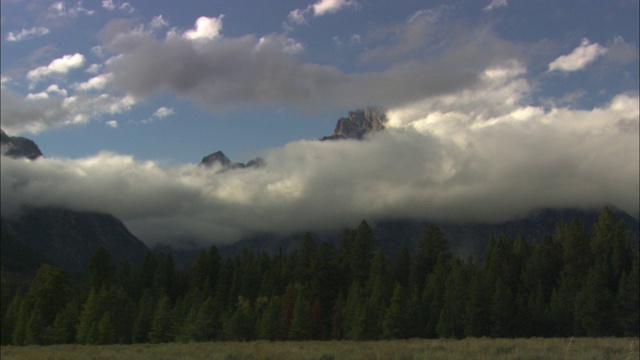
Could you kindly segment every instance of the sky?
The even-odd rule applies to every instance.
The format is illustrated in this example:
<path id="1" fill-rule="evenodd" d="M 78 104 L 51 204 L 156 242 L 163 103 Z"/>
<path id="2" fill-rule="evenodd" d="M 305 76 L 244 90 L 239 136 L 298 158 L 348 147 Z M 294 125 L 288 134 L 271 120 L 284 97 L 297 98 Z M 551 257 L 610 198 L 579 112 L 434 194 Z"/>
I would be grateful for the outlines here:
<path id="1" fill-rule="evenodd" d="M 33 138 L 46 156 L 33 162 L 2 157 L 2 216 L 16 214 L 22 205 L 53 206 L 112 213 L 148 244 L 163 242 L 229 243 L 255 232 L 283 233 L 354 226 L 360 219 L 411 218 L 445 222 L 493 222 L 509 220 L 546 207 L 598 208 L 608 204 L 639 216 L 639 1 L 518 1 L 512 0 L 426 1 L 401 0 L 221 1 L 63 1 L 1 0 L 1 126 L 9 135 Z M 367 105 L 386 109 L 387 129 L 362 141 L 318 142 L 319 137 L 331 134 L 337 119 Z M 267 165 L 257 169 L 204 169 L 197 166 L 202 157 L 219 150 L 238 163 L 262 156 Z"/>

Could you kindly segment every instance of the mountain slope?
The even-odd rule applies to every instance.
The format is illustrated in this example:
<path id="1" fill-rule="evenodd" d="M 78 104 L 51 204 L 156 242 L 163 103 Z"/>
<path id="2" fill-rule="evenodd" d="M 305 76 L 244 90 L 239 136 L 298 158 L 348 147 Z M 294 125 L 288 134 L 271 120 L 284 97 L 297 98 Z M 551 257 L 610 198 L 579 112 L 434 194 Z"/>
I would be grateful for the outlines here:
<path id="1" fill-rule="evenodd" d="M 150 250 L 128 230 L 121 221 L 110 215 L 90 212 L 82 212 L 57 208 L 29 208 L 24 211 L 22 215 L 14 219 L 1 218 L 1 228 L 3 239 L 7 238 L 11 239 L 11 248 L 14 252 L 4 253 L 5 247 L 3 242 L 3 258 L 13 261 L 24 256 L 24 249 L 29 249 L 39 256 L 47 259 L 56 265 L 64 268 L 73 273 L 81 273 L 86 271 L 87 262 L 100 246 L 104 247 L 111 255 L 116 264 L 126 261 L 133 265 L 140 265 L 145 255 Z"/>

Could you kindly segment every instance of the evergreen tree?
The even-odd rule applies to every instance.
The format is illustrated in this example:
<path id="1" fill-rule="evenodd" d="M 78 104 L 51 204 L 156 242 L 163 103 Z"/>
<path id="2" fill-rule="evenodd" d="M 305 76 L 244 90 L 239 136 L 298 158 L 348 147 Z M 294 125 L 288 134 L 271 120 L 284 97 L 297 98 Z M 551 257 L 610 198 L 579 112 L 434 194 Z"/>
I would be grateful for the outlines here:
<path id="1" fill-rule="evenodd" d="M 256 333 L 258 339 L 263 339 L 272 341 L 277 339 L 279 332 L 280 311 L 282 306 L 280 297 L 271 297 L 266 307 L 260 316 L 259 320 L 258 320 Z"/>
<path id="2" fill-rule="evenodd" d="M 353 246 L 351 247 L 350 258 L 351 269 L 353 280 L 361 285 L 365 285 L 369 274 L 371 261 L 376 243 L 376 239 L 373 233 L 373 231 L 365 220 L 362 220 L 356 231 L 353 241 Z"/>
<path id="3" fill-rule="evenodd" d="M 444 294 L 446 290 L 446 281 L 450 268 L 450 258 L 447 254 L 443 254 L 439 257 L 433 272 L 427 278 L 426 285 L 422 294 L 423 307 L 426 312 L 422 321 L 426 324 L 419 334 L 421 337 L 432 338 L 436 338 L 437 334 L 436 329 L 444 303 Z"/>
<path id="4" fill-rule="evenodd" d="M 24 300 L 23 318 L 18 321 L 26 321 L 25 336 L 23 341 L 27 344 L 38 344 L 42 345 L 52 343 L 51 333 L 57 315 L 65 308 L 66 304 L 70 299 L 70 280 L 67 273 L 63 269 L 55 267 L 51 265 L 46 264 L 37 270 L 36 275 L 29 285 L 29 289 Z"/>
<path id="5" fill-rule="evenodd" d="M 149 342 L 149 334 L 154 317 L 155 311 L 157 304 L 156 300 L 157 296 L 151 289 L 147 289 L 143 294 L 139 301 L 137 314 L 132 329 L 132 343 L 145 343 Z"/>
<path id="6" fill-rule="evenodd" d="M 639 332 L 640 314 L 640 295 L 639 282 L 640 284 L 639 273 L 638 258 L 636 254 L 631 271 L 629 275 L 623 274 L 620 281 L 619 290 L 616 298 L 614 312 L 615 310 L 616 326 L 617 330 L 615 335 L 628 336 L 638 336 Z"/>
<path id="7" fill-rule="evenodd" d="M 396 256 L 394 267 L 394 281 L 398 283 L 405 288 L 409 288 L 410 284 L 409 284 L 411 272 L 411 257 L 409 251 L 406 246 L 402 246 L 399 250 Z"/>
<path id="8" fill-rule="evenodd" d="M 279 340 L 287 340 L 290 330 L 297 296 L 295 284 L 291 283 L 287 287 L 281 305 L 279 328 L 280 333 L 278 335 Z"/>
<path id="9" fill-rule="evenodd" d="M 149 337 L 149 341 L 153 343 L 164 343 L 172 341 L 175 337 L 176 333 L 175 319 L 173 317 L 171 300 L 165 293 L 160 300 L 156 308 L 150 330 L 148 335 Z"/>
<path id="10" fill-rule="evenodd" d="M 614 299 L 609 289 L 606 272 L 601 266 L 596 266 L 591 269 L 582 289 L 577 296 L 575 306 L 575 317 L 577 323 L 580 327 L 576 330 L 585 332 L 587 336 L 610 336 L 614 334 L 615 319 L 613 306 L 614 304 Z"/>
<path id="11" fill-rule="evenodd" d="M 464 265 L 459 259 L 454 260 L 452 269 L 447 278 L 445 286 L 446 288 L 443 298 L 444 303 L 440 313 L 438 323 L 436 327 L 436 331 L 439 337 L 446 338 L 463 338 L 465 327 L 464 316 L 466 308 L 468 296 L 468 291 L 466 286 L 469 282 Z"/>
<path id="12" fill-rule="evenodd" d="M 472 278 L 469 288 L 469 297 L 465 311 L 465 335 L 471 337 L 481 337 L 490 336 L 491 332 L 491 315 L 492 299 L 489 282 L 480 269 L 476 269 Z"/>
<path id="13" fill-rule="evenodd" d="M 492 331 L 491 335 L 494 337 L 513 337 L 514 299 L 510 288 L 500 278 L 496 281 L 492 301 Z"/>
<path id="14" fill-rule="evenodd" d="M 426 277 L 433 272 L 438 261 L 441 256 L 450 257 L 448 241 L 446 237 L 438 227 L 434 225 L 427 226 L 421 239 L 415 245 L 416 254 L 415 257 L 415 268 L 413 274 L 413 285 L 420 291 L 424 288 Z"/>
<path id="15" fill-rule="evenodd" d="M 408 326 L 409 321 L 408 316 L 407 291 L 398 283 L 396 283 L 390 305 L 387 312 L 383 323 L 384 337 L 390 339 L 405 339 L 409 337 L 410 330 Z"/>
<path id="16" fill-rule="evenodd" d="M 101 289 L 106 284 L 110 283 L 114 274 L 114 270 L 110 253 L 103 247 L 101 245 L 88 262 L 88 268 L 90 275 L 90 280 L 91 284 L 94 289 Z"/>
<path id="17" fill-rule="evenodd" d="M 296 289 L 297 295 L 295 303 L 291 325 L 288 336 L 288 340 L 309 340 L 311 333 L 310 323 L 311 317 L 311 305 L 305 294 L 305 290 L 301 284 L 297 284 Z"/>

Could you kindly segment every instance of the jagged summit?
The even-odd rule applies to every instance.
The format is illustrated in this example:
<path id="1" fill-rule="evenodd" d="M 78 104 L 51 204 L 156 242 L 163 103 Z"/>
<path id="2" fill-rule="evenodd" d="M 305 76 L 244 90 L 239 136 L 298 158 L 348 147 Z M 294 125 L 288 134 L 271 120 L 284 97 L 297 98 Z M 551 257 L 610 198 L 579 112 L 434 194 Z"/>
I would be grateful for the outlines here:
<path id="1" fill-rule="evenodd" d="M 7 135 L 4 130 L 0 129 L 0 144 L 2 148 L 2 155 L 4 155 L 15 158 L 26 158 L 33 160 L 43 156 L 43 155 L 36 143 L 27 138 L 11 136 Z"/>
<path id="2" fill-rule="evenodd" d="M 323 137 L 319 140 L 355 139 L 362 139 L 367 133 L 380 131 L 384 129 L 387 120 L 386 115 L 381 109 L 374 107 L 366 107 L 368 108 L 350 111 L 347 117 L 341 118 L 338 120 L 336 126 L 332 135 Z"/>
<path id="3" fill-rule="evenodd" d="M 217 151 L 202 158 L 201 163 L 200 161 L 199 166 L 209 167 L 213 167 L 217 164 L 221 167 L 223 171 L 240 168 L 259 167 L 264 166 L 265 162 L 263 159 L 258 157 L 249 161 L 245 164 L 246 163 L 237 163 L 232 161 L 221 151 Z"/>

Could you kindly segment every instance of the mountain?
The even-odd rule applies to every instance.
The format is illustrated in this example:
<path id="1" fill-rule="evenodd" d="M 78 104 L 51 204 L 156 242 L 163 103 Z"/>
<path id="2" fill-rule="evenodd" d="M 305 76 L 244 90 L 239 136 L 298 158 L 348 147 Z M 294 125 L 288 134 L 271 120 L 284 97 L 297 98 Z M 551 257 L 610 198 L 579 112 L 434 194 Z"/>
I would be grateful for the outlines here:
<path id="1" fill-rule="evenodd" d="M 200 161 L 199 166 L 208 167 L 208 168 L 213 167 L 217 165 L 224 171 L 232 169 L 243 168 L 260 167 L 264 166 L 265 162 L 262 158 L 256 158 L 251 160 L 246 163 L 239 163 L 233 162 L 221 151 L 217 151 L 202 158 L 201 163 Z"/>
<path id="2" fill-rule="evenodd" d="M 71 273 L 85 273 L 88 261 L 99 247 L 103 247 L 110 253 L 115 264 L 125 261 L 134 266 L 141 265 L 143 259 L 149 249 L 125 227 L 123 223 L 112 215 L 85 211 L 76 211 L 58 208 L 26 208 L 21 215 L 15 218 L 1 218 L 2 246 L 2 261 L 3 267 L 8 264 L 17 263 L 28 254 L 36 259 L 36 263 L 49 262 L 66 269 Z"/>
<path id="3" fill-rule="evenodd" d="M 4 131 L 0 129 L 0 145 L 2 148 L 2 154 L 8 156 L 15 158 L 26 158 L 31 160 L 35 160 L 43 155 L 38 146 L 32 140 L 22 137 L 16 137 L 7 135 Z"/>
<path id="4" fill-rule="evenodd" d="M 349 112 L 347 117 L 339 119 L 332 135 L 323 137 L 320 140 L 356 139 L 361 140 L 367 133 L 380 131 L 384 129 L 387 119 L 385 114 L 381 109 L 373 107 L 367 107 L 367 108 Z"/>
<path id="5" fill-rule="evenodd" d="M 392 258 L 401 247 L 405 246 L 412 251 L 415 243 L 422 237 L 426 227 L 431 224 L 437 226 L 447 238 L 452 252 L 461 259 L 473 258 L 477 261 L 481 261 L 486 247 L 491 237 L 496 237 L 502 234 L 512 238 L 522 235 L 530 242 L 542 240 L 545 235 L 555 235 L 557 225 L 561 223 L 569 223 L 575 218 L 582 220 L 589 234 L 594 224 L 598 221 L 600 210 L 556 209 L 544 209 L 530 214 L 525 217 L 495 224 L 483 223 L 458 224 L 446 223 L 434 223 L 427 220 L 393 219 L 368 221 L 377 239 L 377 246 Z M 265 252 L 269 254 L 275 254 L 281 250 L 286 253 L 298 249 L 303 233 L 286 236 L 278 236 L 270 234 L 265 234 L 249 237 L 230 245 L 218 246 L 220 254 L 224 256 L 233 256 L 239 254 L 245 249 L 258 253 Z M 639 221 L 626 213 L 613 209 L 616 219 L 624 221 L 631 239 L 637 242 L 639 237 Z M 343 231 L 312 232 L 313 238 L 318 242 L 326 241 L 337 247 Z M 354 229 L 358 225 L 353 223 Z"/>

